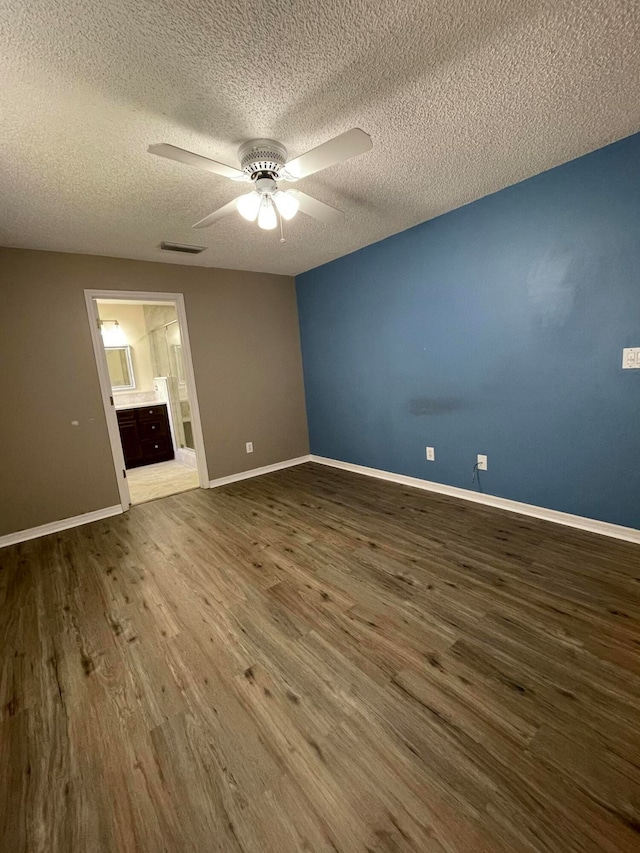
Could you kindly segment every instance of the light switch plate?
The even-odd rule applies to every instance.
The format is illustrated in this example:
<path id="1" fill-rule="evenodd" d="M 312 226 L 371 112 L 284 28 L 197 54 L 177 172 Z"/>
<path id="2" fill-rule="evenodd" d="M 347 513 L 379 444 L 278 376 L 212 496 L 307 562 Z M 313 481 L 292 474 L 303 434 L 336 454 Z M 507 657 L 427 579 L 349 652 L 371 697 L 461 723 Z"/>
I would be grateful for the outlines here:
<path id="1" fill-rule="evenodd" d="M 640 346 L 635 348 L 627 348 L 623 349 L 622 369 L 640 369 Z"/>

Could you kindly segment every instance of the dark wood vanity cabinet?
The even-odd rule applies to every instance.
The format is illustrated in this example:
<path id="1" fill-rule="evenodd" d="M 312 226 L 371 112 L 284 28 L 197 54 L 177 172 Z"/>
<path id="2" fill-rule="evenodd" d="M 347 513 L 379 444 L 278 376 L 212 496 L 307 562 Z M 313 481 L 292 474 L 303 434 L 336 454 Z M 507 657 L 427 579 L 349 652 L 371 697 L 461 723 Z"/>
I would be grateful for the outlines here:
<path id="1" fill-rule="evenodd" d="M 174 459 L 174 452 L 169 425 L 167 408 L 166 404 L 153 404 L 148 406 L 118 410 L 117 416 L 126 469 Z"/>
<path id="2" fill-rule="evenodd" d="M 144 464 L 141 447 L 138 434 L 137 421 L 134 408 L 131 410 L 122 410 L 117 412 L 119 430 L 126 468 L 129 468 Z"/>

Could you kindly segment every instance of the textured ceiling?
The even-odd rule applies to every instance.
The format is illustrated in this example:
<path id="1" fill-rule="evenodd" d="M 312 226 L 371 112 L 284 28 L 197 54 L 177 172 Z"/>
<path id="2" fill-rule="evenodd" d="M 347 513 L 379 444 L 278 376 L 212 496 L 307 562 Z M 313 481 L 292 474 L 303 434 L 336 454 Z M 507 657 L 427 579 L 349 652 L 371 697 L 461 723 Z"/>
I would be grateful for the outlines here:
<path id="1" fill-rule="evenodd" d="M 621 0 L 395 0 L 386 3 L 363 0 L 218 0 L 0 0 L 0 244 L 5 245 L 294 274 L 342 255 L 632 133 L 640 129 L 640 3 Z M 353 126 L 371 134 L 373 151 L 297 183 L 299 188 L 344 211 L 344 222 L 329 227 L 299 214 L 286 229 L 287 243 L 280 245 L 278 232 L 263 232 L 235 214 L 202 232 L 189 226 L 245 190 L 229 180 L 145 153 L 149 143 L 167 142 L 234 165 L 238 143 L 259 136 L 281 139 L 293 157 Z M 170 256 L 156 249 L 161 239 L 208 246 L 200 256 Z"/>

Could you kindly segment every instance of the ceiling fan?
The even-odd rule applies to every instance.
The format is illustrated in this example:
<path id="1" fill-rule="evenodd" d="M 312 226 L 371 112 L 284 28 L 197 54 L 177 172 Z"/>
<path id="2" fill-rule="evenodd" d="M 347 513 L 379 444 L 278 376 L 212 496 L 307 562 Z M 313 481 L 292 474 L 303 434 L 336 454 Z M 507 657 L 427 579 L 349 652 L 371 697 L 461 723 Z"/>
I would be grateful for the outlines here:
<path id="1" fill-rule="evenodd" d="M 237 210 L 248 222 L 257 221 L 259 227 L 269 230 L 277 227 L 279 214 L 282 219 L 290 220 L 300 211 L 325 223 L 334 222 L 342 215 L 340 211 L 298 190 L 282 190 L 277 182 L 293 182 L 372 149 L 372 139 L 362 130 L 354 128 L 287 162 L 287 150 L 281 143 L 270 139 L 255 139 L 242 144 L 238 150 L 239 168 L 226 165 L 169 144 L 156 144 L 148 147 L 150 153 L 207 170 L 239 182 L 253 183 L 253 189 L 228 203 L 195 224 L 193 228 L 204 228 Z"/>

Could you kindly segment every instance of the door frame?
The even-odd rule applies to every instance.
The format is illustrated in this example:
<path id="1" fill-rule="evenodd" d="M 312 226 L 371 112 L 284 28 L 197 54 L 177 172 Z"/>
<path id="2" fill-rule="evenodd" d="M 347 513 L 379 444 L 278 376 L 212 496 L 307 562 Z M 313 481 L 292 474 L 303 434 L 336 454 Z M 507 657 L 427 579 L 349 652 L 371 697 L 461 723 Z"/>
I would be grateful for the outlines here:
<path id="1" fill-rule="evenodd" d="M 125 465 L 114 400 L 109 377 L 105 350 L 99 323 L 97 300 L 103 299 L 130 302 L 167 303 L 175 305 L 181 338 L 182 351 L 185 368 L 187 391 L 191 412 L 199 485 L 202 489 L 210 486 L 191 350 L 184 298 L 183 293 L 85 289 L 84 293 L 91 336 L 114 465 L 115 472 L 123 511 L 128 511 L 131 505 Z"/>

